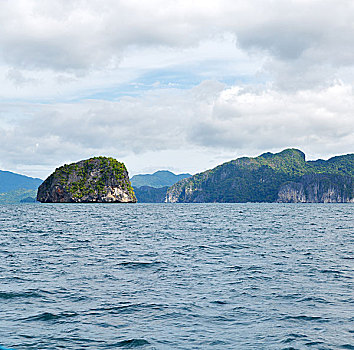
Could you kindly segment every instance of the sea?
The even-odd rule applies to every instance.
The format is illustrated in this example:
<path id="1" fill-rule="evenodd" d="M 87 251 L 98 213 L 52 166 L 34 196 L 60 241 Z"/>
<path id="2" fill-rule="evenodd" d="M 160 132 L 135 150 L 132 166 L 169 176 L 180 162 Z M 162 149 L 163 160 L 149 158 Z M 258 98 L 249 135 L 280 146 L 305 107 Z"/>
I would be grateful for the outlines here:
<path id="1" fill-rule="evenodd" d="M 0 205 L 0 349 L 26 350 L 32 349 L 207 349 L 354 349 L 354 204 L 273 204 L 267 203 L 219 204 L 34 204 Z"/>

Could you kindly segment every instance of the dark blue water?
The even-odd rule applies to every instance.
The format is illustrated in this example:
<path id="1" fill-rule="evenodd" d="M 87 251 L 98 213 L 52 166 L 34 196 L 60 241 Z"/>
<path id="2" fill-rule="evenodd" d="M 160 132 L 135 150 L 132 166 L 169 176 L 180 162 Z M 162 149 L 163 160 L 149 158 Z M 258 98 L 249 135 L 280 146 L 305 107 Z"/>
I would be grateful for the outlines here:
<path id="1" fill-rule="evenodd" d="M 0 346 L 16 349 L 117 349 L 121 348 L 156 349 L 354 349 L 354 205 L 292 204 L 208 204 L 54 205 L 26 204 L 0 206 Z"/>

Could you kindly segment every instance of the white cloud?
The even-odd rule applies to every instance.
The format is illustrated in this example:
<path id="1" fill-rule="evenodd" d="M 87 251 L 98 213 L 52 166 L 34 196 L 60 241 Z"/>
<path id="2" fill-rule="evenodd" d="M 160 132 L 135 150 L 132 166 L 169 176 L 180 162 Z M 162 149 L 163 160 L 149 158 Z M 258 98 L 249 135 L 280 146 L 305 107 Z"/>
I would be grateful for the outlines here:
<path id="1" fill-rule="evenodd" d="M 1 138 L 4 142 L 0 154 L 2 165 L 14 169 L 17 165 L 32 164 L 39 167 L 43 165 L 50 169 L 64 162 L 73 161 L 94 155 L 102 154 L 111 155 L 123 160 L 140 156 L 140 166 L 134 162 L 134 173 L 149 166 L 162 164 L 158 154 L 180 151 L 182 155 L 189 151 L 191 155 L 189 160 L 183 159 L 187 163 L 191 164 L 191 158 L 202 151 L 219 157 L 234 155 L 233 158 L 246 153 L 255 155 L 266 150 L 276 150 L 288 147 L 299 147 L 311 156 L 325 157 L 344 152 L 350 153 L 354 146 L 354 128 L 352 116 L 354 105 L 354 93 L 351 86 L 339 83 L 328 88 L 317 90 L 301 90 L 294 94 L 272 90 L 254 91 L 236 86 L 228 87 L 217 82 L 207 81 L 189 90 L 169 89 L 149 91 L 138 97 L 126 97 L 118 101 L 87 100 L 80 103 L 44 105 L 21 105 L 22 116 L 19 112 L 19 106 L 7 105 L 7 112 L 11 115 L 11 109 L 15 109 L 19 117 L 8 127 L 3 126 L 0 130 Z M 195 168 L 183 169 L 182 163 L 177 167 L 174 159 L 170 159 L 169 167 L 196 172 L 205 168 L 210 164 L 198 158 L 195 162 Z M 146 158 L 146 154 L 155 154 L 156 159 Z"/>
<path id="2" fill-rule="evenodd" d="M 235 87 L 228 88 L 221 93 L 214 105 L 213 112 L 205 119 L 200 121 L 199 128 L 195 129 L 190 139 L 205 146 L 226 147 L 238 149 L 248 148 L 259 149 L 282 148 L 292 145 L 322 156 L 346 149 L 348 153 L 353 147 L 354 143 L 353 139 L 354 133 L 353 117 L 351 111 L 354 106 L 352 86 L 339 84 L 320 90 L 301 90 L 295 93 L 289 93 L 270 90 L 261 91 L 256 93 Z"/>
<path id="3" fill-rule="evenodd" d="M 354 27 L 352 19 L 354 14 L 354 3 L 347 0 L 336 1 L 298 0 L 287 2 L 280 0 L 266 1 L 262 0 L 244 1 L 227 0 L 209 1 L 167 1 L 157 0 L 124 2 L 112 0 L 102 2 L 97 0 L 81 1 L 56 1 L 20 0 L 15 2 L 11 1 L 3 1 L 0 5 L 2 31 L 0 35 L 1 60 L 10 67 L 20 69 L 49 70 L 74 74 L 78 76 L 102 69 L 116 69 L 131 48 L 142 49 L 149 47 L 155 48 L 157 53 L 162 47 L 175 48 L 197 47 L 201 41 L 212 39 L 232 32 L 239 46 L 247 52 L 261 52 L 270 58 L 271 65 L 265 66 L 282 82 L 282 76 L 289 78 L 291 72 L 304 73 L 304 80 L 311 69 L 318 71 L 317 79 L 310 77 L 309 82 L 317 82 L 321 74 L 324 82 L 329 78 L 320 67 L 334 66 L 337 78 L 341 78 L 340 67 L 353 67 L 354 57 Z M 277 71 L 277 65 L 281 65 L 281 71 Z"/>

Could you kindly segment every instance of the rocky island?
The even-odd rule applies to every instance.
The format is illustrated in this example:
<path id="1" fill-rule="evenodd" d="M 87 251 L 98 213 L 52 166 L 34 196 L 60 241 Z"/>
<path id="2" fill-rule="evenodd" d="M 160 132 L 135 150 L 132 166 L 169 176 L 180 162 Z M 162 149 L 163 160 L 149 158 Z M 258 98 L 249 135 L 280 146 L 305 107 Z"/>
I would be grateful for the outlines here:
<path id="1" fill-rule="evenodd" d="M 124 164 L 113 158 L 107 157 L 93 157 L 93 158 L 62 166 L 58 168 L 38 187 L 37 200 L 44 203 L 106 203 L 110 202 L 127 203 L 134 203 L 137 201 L 132 187 L 129 178 L 127 170 Z"/>
<path id="2" fill-rule="evenodd" d="M 304 153 L 296 149 L 287 149 L 275 154 L 268 152 L 254 158 L 246 157 L 236 159 L 178 182 L 166 190 L 165 202 L 196 202 L 279 202 L 294 203 L 298 202 L 309 203 L 343 203 L 354 202 L 354 154 L 345 155 L 333 157 L 328 160 L 306 161 Z"/>

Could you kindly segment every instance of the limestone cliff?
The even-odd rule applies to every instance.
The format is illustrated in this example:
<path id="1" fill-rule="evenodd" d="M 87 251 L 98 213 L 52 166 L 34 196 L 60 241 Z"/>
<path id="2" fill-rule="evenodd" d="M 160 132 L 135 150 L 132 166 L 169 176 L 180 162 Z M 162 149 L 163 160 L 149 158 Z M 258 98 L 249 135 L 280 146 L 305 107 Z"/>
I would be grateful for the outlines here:
<path id="1" fill-rule="evenodd" d="M 305 175 L 299 178 L 297 182 L 289 182 L 282 185 L 279 190 L 278 195 L 278 202 L 287 203 L 296 203 L 300 202 L 307 203 L 343 203 L 354 202 L 354 181 L 353 177 L 329 174 L 308 174 L 310 175 Z"/>
<path id="2" fill-rule="evenodd" d="M 54 173 L 47 178 L 38 189 L 37 200 L 46 203 L 85 203 L 96 202 L 100 203 L 109 202 L 135 202 L 137 201 L 132 187 L 129 178 L 125 165 L 112 158 L 102 157 L 95 157 L 87 160 L 84 160 L 57 168 Z"/>

